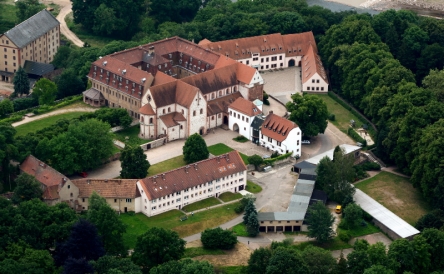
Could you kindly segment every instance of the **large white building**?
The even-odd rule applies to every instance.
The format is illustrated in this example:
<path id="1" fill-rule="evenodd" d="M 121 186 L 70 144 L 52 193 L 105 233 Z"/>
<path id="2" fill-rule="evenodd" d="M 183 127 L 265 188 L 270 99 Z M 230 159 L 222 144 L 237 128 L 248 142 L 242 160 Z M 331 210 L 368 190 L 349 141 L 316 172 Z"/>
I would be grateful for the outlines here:
<path id="1" fill-rule="evenodd" d="M 295 66 L 301 67 L 301 78 L 303 91 L 324 93 L 328 91 L 328 79 L 317 51 L 316 43 L 312 31 L 303 33 L 282 35 L 278 33 L 274 34 L 243 38 L 214 42 L 205 39 L 199 42 L 201 46 L 244 64 L 248 65 L 260 71 L 285 68 Z"/>
<path id="2" fill-rule="evenodd" d="M 279 116 L 274 114 L 270 111 L 269 115 L 265 119 L 261 126 L 260 131 L 259 144 L 264 147 L 281 154 L 292 152 L 292 156 L 301 156 L 301 143 L 302 133 L 298 125 L 291 121 Z"/>
<path id="3" fill-rule="evenodd" d="M 247 182 L 246 167 L 242 159 L 237 151 L 233 151 L 226 154 L 185 166 L 177 169 L 153 176 L 142 179 L 137 182 L 137 188 L 141 195 L 140 204 L 135 207 L 140 208 L 141 212 L 150 217 L 174 209 L 182 209 L 185 205 L 205 199 L 209 197 L 218 197 L 221 193 L 228 192 L 237 192 L 245 189 Z"/>

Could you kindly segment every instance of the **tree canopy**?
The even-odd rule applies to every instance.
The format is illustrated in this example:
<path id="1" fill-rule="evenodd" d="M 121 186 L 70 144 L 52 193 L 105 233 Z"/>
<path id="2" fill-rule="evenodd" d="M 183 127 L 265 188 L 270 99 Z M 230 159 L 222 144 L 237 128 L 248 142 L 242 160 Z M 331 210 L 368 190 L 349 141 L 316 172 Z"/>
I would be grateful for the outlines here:
<path id="1" fill-rule="evenodd" d="M 224 249 L 226 250 L 233 249 L 237 242 L 237 237 L 232 231 L 228 230 L 224 230 L 218 226 L 217 228 L 204 230 L 201 234 L 201 240 L 204 247 L 210 249 Z"/>
<path id="2" fill-rule="evenodd" d="M 40 105 L 49 105 L 53 103 L 56 97 L 57 91 L 57 87 L 55 83 L 45 78 L 41 78 L 41 79 L 37 81 L 33 89 L 32 95 L 38 99 Z"/>
<path id="3" fill-rule="evenodd" d="M 14 78 L 13 82 L 14 86 L 14 95 L 16 96 L 20 96 L 29 94 L 30 87 L 29 83 L 29 79 L 27 74 L 24 70 L 23 67 L 20 66 L 16 72 Z M 22 1 L 20 1 L 16 3 L 22 3 Z"/>
<path id="4" fill-rule="evenodd" d="M 205 140 L 198 134 L 196 133 L 188 137 L 183 147 L 183 151 L 184 159 L 188 164 L 200 161 L 208 158 L 209 157 L 209 153 Z"/>
<path id="5" fill-rule="evenodd" d="M 298 94 L 292 95 L 293 102 L 288 102 L 286 105 L 288 111 L 291 112 L 289 119 L 297 124 L 300 128 L 303 134 L 307 136 L 315 136 L 320 133 L 324 133 L 327 126 L 328 113 L 326 104 L 320 98 L 313 95 L 306 95 L 302 96 Z"/>
<path id="6" fill-rule="evenodd" d="M 17 177 L 15 181 L 16 185 L 12 199 L 14 203 L 19 203 L 24 201 L 28 201 L 34 199 L 42 199 L 43 191 L 40 182 L 37 181 L 35 177 L 30 175 L 26 173 L 22 173 Z"/>
<path id="7" fill-rule="evenodd" d="M 133 147 L 126 145 L 124 150 L 122 152 L 120 158 L 121 164 L 121 168 L 120 177 L 124 179 L 142 179 L 146 177 L 148 173 L 148 171 L 150 164 L 147 159 L 147 157 L 144 153 L 143 149 L 139 146 Z"/>
<path id="8" fill-rule="evenodd" d="M 329 209 L 321 202 L 317 202 L 309 207 L 307 213 L 306 220 L 308 228 L 308 236 L 315 239 L 319 242 L 325 242 L 333 237 L 333 232 L 332 227 L 335 217 L 331 213 Z"/>

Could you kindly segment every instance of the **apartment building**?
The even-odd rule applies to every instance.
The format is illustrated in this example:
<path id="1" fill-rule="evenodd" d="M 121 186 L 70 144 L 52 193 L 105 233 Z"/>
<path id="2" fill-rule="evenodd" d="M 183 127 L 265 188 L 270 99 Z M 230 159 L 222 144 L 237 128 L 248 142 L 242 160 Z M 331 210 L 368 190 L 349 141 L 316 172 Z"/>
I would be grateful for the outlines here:
<path id="1" fill-rule="evenodd" d="M 24 66 L 25 61 L 32 61 L 40 63 L 51 63 L 60 45 L 60 22 L 48 11 L 44 9 L 6 32 L 0 36 L 0 64 L 0 73 L 2 81 L 11 82 L 14 74 L 20 66 Z"/>

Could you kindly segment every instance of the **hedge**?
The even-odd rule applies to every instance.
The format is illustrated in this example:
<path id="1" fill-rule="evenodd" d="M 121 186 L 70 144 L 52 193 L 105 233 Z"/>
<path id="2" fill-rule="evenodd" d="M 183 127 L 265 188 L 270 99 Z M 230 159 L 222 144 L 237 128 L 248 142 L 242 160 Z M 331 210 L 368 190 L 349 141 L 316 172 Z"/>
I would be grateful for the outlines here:
<path id="1" fill-rule="evenodd" d="M 354 129 L 350 127 L 347 131 L 347 133 L 350 137 L 356 141 L 362 143 L 364 147 L 365 146 L 367 145 L 367 141 L 360 136 Z"/>
<path id="2" fill-rule="evenodd" d="M 51 106 L 45 105 L 33 110 L 33 113 L 36 114 L 41 114 L 49 112 L 66 106 L 78 101 L 82 101 L 83 97 L 83 95 L 73 95 L 75 96 L 67 97 L 59 101 L 57 105 Z"/>
<path id="3" fill-rule="evenodd" d="M 291 156 L 292 154 L 292 152 L 291 152 L 278 156 L 277 157 L 268 159 L 264 159 L 264 164 L 270 165 L 274 165 L 274 164 L 276 161 L 285 159 Z"/>

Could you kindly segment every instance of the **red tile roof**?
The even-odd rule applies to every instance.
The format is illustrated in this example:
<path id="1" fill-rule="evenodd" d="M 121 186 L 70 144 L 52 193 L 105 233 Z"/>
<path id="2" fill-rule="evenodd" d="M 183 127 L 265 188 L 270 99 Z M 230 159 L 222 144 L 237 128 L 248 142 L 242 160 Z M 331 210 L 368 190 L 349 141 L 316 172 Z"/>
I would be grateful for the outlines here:
<path id="1" fill-rule="evenodd" d="M 65 182 L 69 180 L 68 178 L 54 169 L 50 166 L 41 161 L 32 155 L 29 155 L 20 166 L 20 169 L 24 172 L 35 177 L 38 181 L 47 187 L 58 186 Z"/>
<path id="2" fill-rule="evenodd" d="M 133 198 L 140 197 L 140 194 L 137 189 L 136 185 L 137 179 L 78 179 L 71 182 L 79 188 L 79 198 L 89 198 L 94 191 L 102 197 L 107 198 Z"/>
<path id="3" fill-rule="evenodd" d="M 154 79 L 154 81 L 152 85 L 153 86 L 159 85 L 170 82 L 177 80 L 175 78 L 164 73 L 160 71 L 158 71 L 155 76 Z"/>
<path id="4" fill-rule="evenodd" d="M 242 97 L 240 97 L 230 105 L 229 106 L 229 107 L 250 117 L 252 117 L 262 113 L 262 111 L 250 101 L 247 100 Z"/>
<path id="5" fill-rule="evenodd" d="M 308 32 L 294 34 L 290 34 L 284 35 L 282 37 L 285 48 L 285 53 L 287 57 L 292 56 L 300 56 L 305 55 L 310 45 L 312 45 L 317 53 L 316 43 L 312 32 Z"/>
<path id="6" fill-rule="evenodd" d="M 230 94 L 207 102 L 207 116 L 211 116 L 220 113 L 224 112 L 227 113 L 229 105 L 233 103 L 236 99 L 241 98 L 242 98 L 242 96 L 239 92 L 235 92 Z"/>
<path id="7" fill-rule="evenodd" d="M 175 80 L 175 81 L 151 87 L 150 92 L 157 108 L 162 107 L 176 103 L 185 107 L 189 107 L 199 90 L 195 87 L 179 80 Z"/>
<path id="8" fill-rule="evenodd" d="M 301 61 L 302 65 L 302 82 L 304 83 L 311 79 L 312 76 L 317 73 L 326 83 L 328 83 L 328 79 L 319 56 L 315 53 L 314 48 L 310 45 L 305 56 L 303 57 Z"/>
<path id="9" fill-rule="evenodd" d="M 140 114 L 149 115 L 155 115 L 155 113 L 152 107 L 148 102 L 147 104 L 140 108 L 139 110 Z"/>
<path id="10" fill-rule="evenodd" d="M 276 140 L 280 142 L 284 141 L 288 136 L 289 132 L 293 129 L 298 127 L 298 125 L 291 121 L 281 117 L 275 114 L 271 113 L 266 118 L 262 125 L 261 129 L 261 133 L 266 136 Z"/>
<path id="11" fill-rule="evenodd" d="M 167 114 L 159 117 L 165 125 L 168 128 L 173 127 L 179 125 L 179 123 L 177 122 L 186 121 L 185 117 L 180 113 L 176 112 L 172 112 L 172 113 Z"/>
<path id="12" fill-rule="evenodd" d="M 151 199 L 155 199 L 193 187 L 243 171 L 246 171 L 246 167 L 242 159 L 237 151 L 233 151 L 226 154 L 202 161 L 186 166 L 161 174 L 145 178 L 139 181 L 147 195 Z"/>

